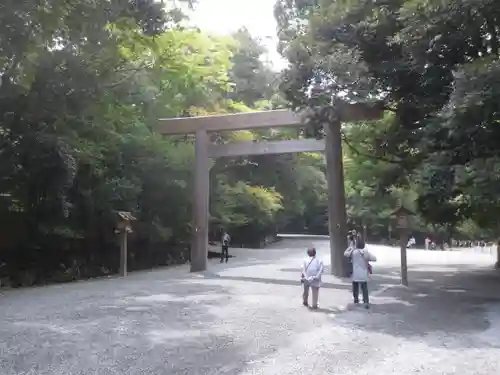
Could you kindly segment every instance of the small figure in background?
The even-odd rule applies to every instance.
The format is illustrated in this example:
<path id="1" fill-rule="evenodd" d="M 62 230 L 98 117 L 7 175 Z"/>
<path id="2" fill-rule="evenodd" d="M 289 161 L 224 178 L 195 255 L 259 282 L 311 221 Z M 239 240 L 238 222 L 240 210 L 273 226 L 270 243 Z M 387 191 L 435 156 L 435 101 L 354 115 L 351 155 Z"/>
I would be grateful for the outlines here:
<path id="1" fill-rule="evenodd" d="M 416 244 L 416 240 L 415 240 L 414 236 L 411 236 L 409 239 L 407 244 L 407 248 L 410 248 Z"/>
<path id="2" fill-rule="evenodd" d="M 224 259 L 227 264 L 228 262 L 229 255 L 228 251 L 231 238 L 228 233 L 224 230 L 223 231 L 221 239 L 221 258 L 220 262 L 223 263 Z"/>

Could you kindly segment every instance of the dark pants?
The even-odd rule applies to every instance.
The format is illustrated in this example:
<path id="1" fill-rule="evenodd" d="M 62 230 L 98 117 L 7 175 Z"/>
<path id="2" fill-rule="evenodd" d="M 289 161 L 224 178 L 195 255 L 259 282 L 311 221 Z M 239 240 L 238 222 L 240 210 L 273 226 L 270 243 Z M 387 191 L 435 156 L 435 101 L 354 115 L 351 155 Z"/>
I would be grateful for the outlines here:
<path id="1" fill-rule="evenodd" d="M 227 264 L 229 256 L 228 250 L 228 246 L 227 245 L 223 245 L 222 247 L 221 254 L 221 263 L 224 261 L 224 257 Z"/>
<path id="2" fill-rule="evenodd" d="M 363 303 L 369 304 L 369 298 L 367 282 L 353 282 L 352 284 L 352 288 L 354 300 L 355 304 L 359 302 L 359 287 L 361 286 L 362 293 L 363 299 Z"/>

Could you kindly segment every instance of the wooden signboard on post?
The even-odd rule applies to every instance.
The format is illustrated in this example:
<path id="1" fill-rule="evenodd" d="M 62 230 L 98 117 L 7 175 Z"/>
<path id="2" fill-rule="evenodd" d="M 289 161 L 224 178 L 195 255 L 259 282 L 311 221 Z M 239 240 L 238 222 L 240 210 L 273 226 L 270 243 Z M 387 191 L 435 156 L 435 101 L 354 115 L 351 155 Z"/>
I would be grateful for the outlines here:
<path id="1" fill-rule="evenodd" d="M 129 212 L 125 211 L 116 211 L 117 219 L 117 224 L 115 230 L 115 234 L 119 236 L 120 250 L 120 275 L 123 277 L 127 276 L 127 256 L 128 258 L 127 244 L 128 234 L 132 232 L 131 222 L 137 219 Z"/>

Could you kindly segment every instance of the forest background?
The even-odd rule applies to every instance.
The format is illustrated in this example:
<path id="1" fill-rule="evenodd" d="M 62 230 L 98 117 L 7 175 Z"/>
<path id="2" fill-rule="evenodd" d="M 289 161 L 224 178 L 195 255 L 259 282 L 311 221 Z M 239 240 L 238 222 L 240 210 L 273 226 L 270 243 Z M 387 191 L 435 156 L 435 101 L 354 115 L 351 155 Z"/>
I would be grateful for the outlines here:
<path id="1" fill-rule="evenodd" d="M 129 266 L 133 270 L 186 262 L 189 247 L 194 148 L 192 136 L 163 137 L 153 130 L 159 118 L 242 112 L 297 107 L 311 104 L 298 94 L 311 83 L 311 72 L 326 71 L 328 42 L 337 48 L 335 74 L 340 76 L 348 63 L 373 78 L 370 85 L 383 83 L 389 105 L 393 105 L 381 121 L 343 125 L 345 182 L 349 226 L 364 232 L 369 241 L 388 243 L 393 238 L 391 214 L 401 203 L 416 212 L 411 221 L 412 232 L 420 243 L 428 235 L 440 242 L 456 239 L 493 238 L 498 231 L 499 204 L 495 192 L 499 176 L 498 150 L 491 138 L 497 134 L 499 78 L 497 19 L 499 10 L 487 11 L 488 1 L 472 1 L 468 9 L 451 9 L 464 17 L 440 19 L 447 13 L 428 5 L 406 28 L 395 22 L 415 1 L 388 1 L 384 11 L 358 7 L 364 1 L 336 2 L 343 12 L 326 7 L 331 1 L 277 1 L 276 14 L 280 28 L 281 51 L 290 63 L 285 72 L 275 72 L 264 60 L 265 48 L 244 29 L 226 37 L 211 35 L 186 26 L 185 17 L 175 2 L 109 0 L 101 2 L 80 0 L 10 1 L 0 3 L 0 285 L 20 286 L 73 280 L 117 272 L 120 261 L 115 232 L 117 210 L 130 211 L 137 219 L 129 246 Z M 322 154 L 299 154 L 254 156 L 215 160 L 211 171 L 210 238 L 216 241 L 223 226 L 230 232 L 234 246 L 260 247 L 278 232 L 328 234 L 325 165 Z M 313 129 L 273 129 L 213 134 L 213 142 L 290 139 L 309 135 L 322 136 Z M 406 87 L 403 83 L 405 50 L 420 58 L 417 70 L 428 87 Z M 426 58 L 440 57 L 436 69 L 429 73 L 412 32 L 426 25 L 433 48 Z M 385 33 L 400 37 L 401 50 L 381 49 L 386 41 L 368 37 Z M 376 71 L 374 60 L 400 62 L 401 71 Z M 363 27 L 364 38 L 335 33 L 346 24 Z M 438 90 L 431 105 L 421 90 L 439 86 L 448 78 L 444 92 Z M 294 27 L 290 20 L 307 20 L 308 29 Z M 463 41 L 448 32 L 456 29 L 462 31 Z M 469 10 L 482 10 L 473 22 Z M 447 130 L 453 137 L 437 136 Z"/>

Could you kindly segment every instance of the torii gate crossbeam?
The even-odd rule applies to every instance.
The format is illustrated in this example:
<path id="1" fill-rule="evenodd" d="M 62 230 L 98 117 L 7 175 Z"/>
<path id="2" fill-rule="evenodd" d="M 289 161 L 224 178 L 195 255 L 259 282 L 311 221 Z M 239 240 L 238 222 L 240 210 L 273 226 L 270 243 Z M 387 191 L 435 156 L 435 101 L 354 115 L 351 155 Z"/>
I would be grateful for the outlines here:
<path id="1" fill-rule="evenodd" d="M 337 276 L 347 276 L 348 266 L 343 254 L 346 247 L 347 232 L 342 154 L 342 145 L 340 133 L 341 122 L 379 119 L 384 111 L 378 106 L 363 104 L 351 104 L 341 103 L 336 108 L 338 115 L 338 121 L 323 125 L 325 132 L 325 140 L 306 139 L 263 142 L 244 142 L 216 145 L 210 143 L 209 132 L 282 127 L 296 127 L 303 126 L 300 116 L 289 110 L 280 110 L 182 118 L 160 119 L 157 130 L 164 135 L 195 133 L 195 175 L 193 193 L 193 215 L 191 249 L 191 272 L 205 271 L 207 267 L 208 242 L 209 194 L 209 183 L 210 159 L 222 157 L 303 152 L 325 152 L 327 167 L 327 182 L 329 194 L 328 204 L 331 266 L 331 273 Z"/>

